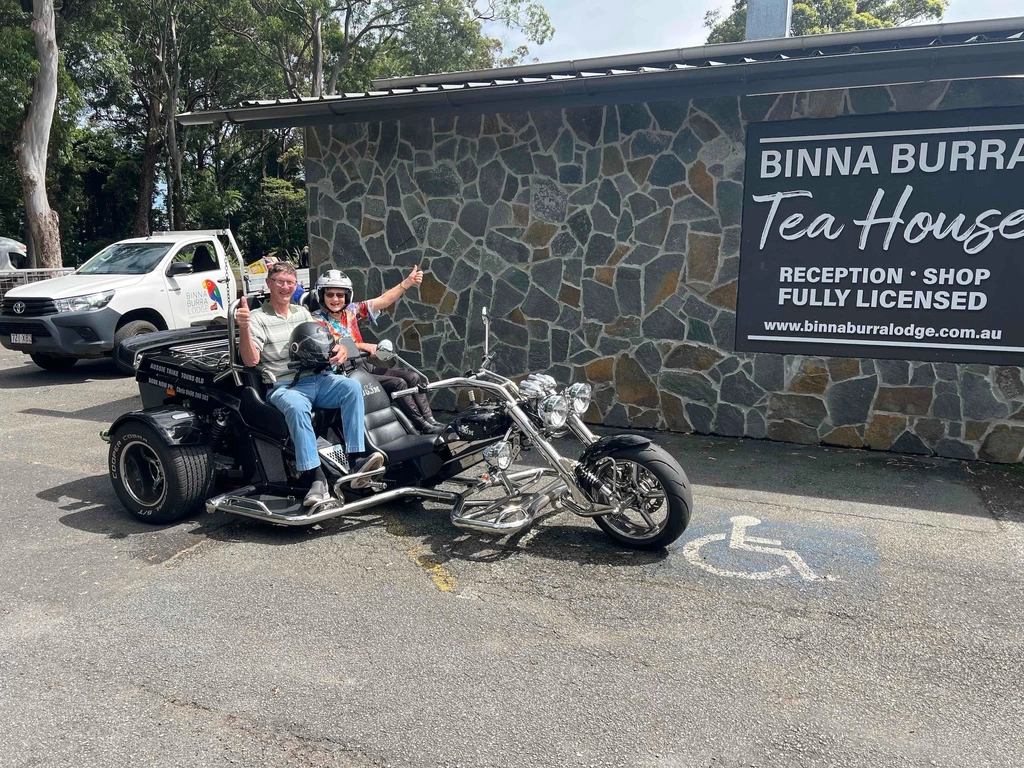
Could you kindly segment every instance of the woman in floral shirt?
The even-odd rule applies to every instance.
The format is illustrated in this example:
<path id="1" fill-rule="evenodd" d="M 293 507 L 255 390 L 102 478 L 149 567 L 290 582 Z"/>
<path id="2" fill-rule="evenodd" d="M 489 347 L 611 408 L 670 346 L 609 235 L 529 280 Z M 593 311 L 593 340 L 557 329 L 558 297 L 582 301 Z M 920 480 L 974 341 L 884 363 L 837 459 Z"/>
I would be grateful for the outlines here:
<path id="1" fill-rule="evenodd" d="M 353 303 L 352 281 L 340 270 L 329 270 L 317 280 L 316 289 L 320 309 L 312 315 L 315 319 L 330 330 L 336 339 L 351 338 L 358 349 L 372 355 L 376 354 L 376 345 L 363 341 L 358 325 L 359 320 L 369 317 L 374 323 L 380 312 L 395 303 L 409 288 L 422 282 L 423 272 L 416 265 L 407 278 L 375 299 Z M 440 434 L 445 427 L 435 420 L 424 392 L 399 398 L 397 402 L 416 428 L 426 434 Z M 379 380 L 385 391 L 389 393 L 426 384 L 426 379 L 420 373 L 402 369 L 386 368 L 364 361 L 363 366 Z"/>

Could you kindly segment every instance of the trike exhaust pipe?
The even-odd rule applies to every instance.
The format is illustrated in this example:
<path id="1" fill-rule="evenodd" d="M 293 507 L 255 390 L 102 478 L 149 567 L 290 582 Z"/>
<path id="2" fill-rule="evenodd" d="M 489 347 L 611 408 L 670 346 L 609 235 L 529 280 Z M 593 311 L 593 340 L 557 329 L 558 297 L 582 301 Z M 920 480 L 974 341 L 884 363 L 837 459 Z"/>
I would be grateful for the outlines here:
<path id="1" fill-rule="evenodd" d="M 469 512 L 461 512 L 457 506 L 450 518 L 453 526 L 485 533 L 505 535 L 519 531 L 533 524 L 542 509 L 565 495 L 569 490 L 561 479 L 554 481 L 540 490 L 523 496 L 516 502 L 505 505 L 503 499 L 481 509 Z"/>

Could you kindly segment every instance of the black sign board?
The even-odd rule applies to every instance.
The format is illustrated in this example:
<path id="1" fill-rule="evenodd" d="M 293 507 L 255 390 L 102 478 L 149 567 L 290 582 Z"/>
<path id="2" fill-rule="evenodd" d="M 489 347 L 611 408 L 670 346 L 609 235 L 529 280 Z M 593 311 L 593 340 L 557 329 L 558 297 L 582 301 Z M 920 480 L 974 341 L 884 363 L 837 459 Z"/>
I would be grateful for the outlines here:
<path id="1" fill-rule="evenodd" d="M 736 350 L 797 354 L 1024 365 L 1024 108 L 877 115 L 866 117 L 750 124 L 748 128 L 737 317 Z"/>

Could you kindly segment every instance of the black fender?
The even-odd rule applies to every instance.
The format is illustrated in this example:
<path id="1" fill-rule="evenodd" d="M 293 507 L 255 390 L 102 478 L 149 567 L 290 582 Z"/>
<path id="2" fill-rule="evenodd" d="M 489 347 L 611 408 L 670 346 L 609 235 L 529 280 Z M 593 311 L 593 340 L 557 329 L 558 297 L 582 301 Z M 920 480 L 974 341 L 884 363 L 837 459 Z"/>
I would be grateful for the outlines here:
<path id="1" fill-rule="evenodd" d="M 177 406 L 162 406 L 128 413 L 121 416 L 112 424 L 108 431 L 111 435 L 123 425 L 133 422 L 145 424 L 154 430 L 163 440 L 167 446 L 186 446 L 207 444 L 209 440 L 205 426 L 193 412 Z"/>
<path id="2" fill-rule="evenodd" d="M 583 465 L 591 464 L 607 456 L 612 452 L 621 448 L 641 448 L 653 443 L 650 439 L 640 435 L 626 434 L 609 435 L 600 438 L 585 449 L 579 458 L 579 463 Z"/>

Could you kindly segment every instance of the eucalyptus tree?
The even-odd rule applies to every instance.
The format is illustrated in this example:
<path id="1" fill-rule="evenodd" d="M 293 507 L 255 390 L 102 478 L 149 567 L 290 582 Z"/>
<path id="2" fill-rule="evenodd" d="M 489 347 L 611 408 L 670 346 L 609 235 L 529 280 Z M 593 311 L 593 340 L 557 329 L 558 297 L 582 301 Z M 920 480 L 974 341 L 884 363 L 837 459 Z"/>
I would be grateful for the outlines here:
<path id="1" fill-rule="evenodd" d="M 36 263 L 43 268 L 61 267 L 62 263 L 59 216 L 51 207 L 47 194 L 46 180 L 50 135 L 56 105 L 59 56 L 56 35 L 56 20 L 52 0 L 33 0 L 31 24 L 37 63 L 32 80 L 32 94 L 22 122 L 19 138 L 14 150 L 22 183 L 26 222 Z"/>
<path id="2" fill-rule="evenodd" d="M 949 0 L 795 0 L 792 10 L 791 33 L 797 36 L 889 27 L 929 20 L 940 20 L 949 4 Z M 722 8 L 706 12 L 704 26 L 710 30 L 708 43 L 741 42 L 745 36 L 747 0 L 733 0 L 731 9 L 723 16 Z"/>
<path id="3" fill-rule="evenodd" d="M 525 48 L 519 49 L 503 62 L 501 40 L 482 34 L 483 24 L 490 22 L 521 32 L 531 43 L 542 44 L 555 32 L 543 6 L 534 0 L 491 0 L 479 4 L 469 0 L 233 0 L 226 5 L 218 4 L 223 10 L 218 22 L 224 29 L 249 42 L 253 51 L 280 70 L 284 92 L 291 97 L 333 95 L 346 88 L 367 88 L 372 77 L 383 74 L 408 74 L 412 72 L 382 71 L 381 62 L 420 69 L 425 64 L 436 71 L 508 63 L 528 55 Z"/>

